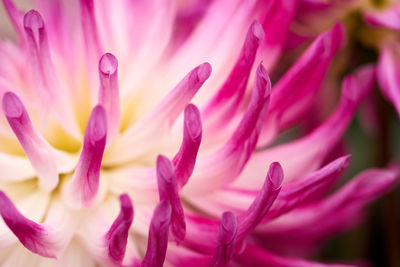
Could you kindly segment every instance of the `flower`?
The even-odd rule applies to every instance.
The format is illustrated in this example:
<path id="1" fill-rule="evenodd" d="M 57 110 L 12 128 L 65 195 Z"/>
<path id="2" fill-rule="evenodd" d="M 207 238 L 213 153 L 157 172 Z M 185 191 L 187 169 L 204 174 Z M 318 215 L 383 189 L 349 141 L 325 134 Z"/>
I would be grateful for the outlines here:
<path id="1" fill-rule="evenodd" d="M 272 85 L 266 70 L 272 73 L 286 44 L 297 1 L 197 1 L 182 3 L 170 0 L 138 1 L 102 1 L 84 0 L 69 2 L 42 0 L 36 8 L 24 14 L 9 0 L 2 0 L 18 36 L 18 43 L 1 41 L 0 92 L 2 96 L 0 210 L 4 222 L 0 226 L 0 262 L 5 266 L 93 266 L 97 265 L 114 266 L 200 266 L 233 264 L 247 266 L 309 266 L 314 263 L 291 256 L 289 252 L 312 249 L 329 237 L 361 221 L 364 206 L 394 186 L 399 176 L 398 166 L 364 171 L 335 193 L 327 196 L 348 163 L 349 155 L 337 156 L 334 152 L 358 105 L 371 88 L 375 67 L 365 66 L 343 80 L 341 97 L 336 108 L 326 120 L 303 136 L 284 144 L 273 143 L 282 132 L 300 121 L 307 121 L 330 63 L 344 42 L 344 30 L 340 24 L 318 36 L 299 59 Z"/>

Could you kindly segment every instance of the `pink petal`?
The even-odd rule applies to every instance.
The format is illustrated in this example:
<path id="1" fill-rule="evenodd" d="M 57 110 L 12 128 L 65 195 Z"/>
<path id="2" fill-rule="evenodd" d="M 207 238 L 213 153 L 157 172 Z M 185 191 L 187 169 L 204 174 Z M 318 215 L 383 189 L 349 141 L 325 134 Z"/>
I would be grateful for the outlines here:
<path id="1" fill-rule="evenodd" d="M 223 213 L 220 225 L 218 239 L 216 248 L 211 262 L 209 266 L 215 267 L 216 266 L 224 266 L 229 263 L 229 262 L 232 257 L 234 250 L 236 241 L 237 233 L 237 224 L 236 217 L 231 211 Z"/>
<path id="2" fill-rule="evenodd" d="M 207 63 L 203 63 L 191 71 L 162 101 L 159 105 L 154 108 L 151 112 L 129 128 L 123 133 L 121 137 L 117 139 L 107 155 L 105 164 L 114 164 L 128 161 L 137 157 L 153 146 L 142 146 L 143 143 L 156 145 L 158 140 L 163 136 L 159 134 L 167 131 L 176 120 L 199 89 L 211 74 L 211 66 Z M 132 150 L 133 146 L 136 149 Z"/>
<path id="3" fill-rule="evenodd" d="M 233 68 L 224 83 L 207 105 L 203 113 L 205 120 L 213 120 L 214 127 L 218 128 L 227 123 L 233 116 L 237 110 L 237 108 L 242 101 L 250 74 L 256 55 L 257 49 L 264 38 L 264 33 L 262 27 L 259 22 L 255 21 L 251 25 L 249 29 L 240 54 Z"/>
<path id="4" fill-rule="evenodd" d="M 47 190 L 52 190 L 57 186 L 59 178 L 56 163 L 54 156 L 55 156 L 50 145 L 45 140 L 34 128 L 26 110 L 19 98 L 13 92 L 8 92 L 3 95 L 2 106 L 3 111 L 12 129 L 17 137 L 39 178 L 39 183 L 41 187 Z"/>
<path id="5" fill-rule="evenodd" d="M 99 94 L 99 104 L 103 106 L 107 114 L 108 128 L 107 132 L 108 134 L 107 146 L 109 146 L 117 135 L 119 134 L 120 123 L 121 117 L 118 81 L 118 62 L 114 55 L 107 53 L 100 58 L 99 64 L 100 87 Z"/>
<path id="6" fill-rule="evenodd" d="M 370 24 L 376 26 L 381 26 L 396 30 L 400 30 L 400 6 L 398 5 L 387 9 L 382 12 L 378 13 L 367 12 L 365 16 L 365 20 Z"/>
<path id="7" fill-rule="evenodd" d="M 3 0 L 3 4 L 6 11 L 13 25 L 17 32 L 19 38 L 23 43 L 24 39 L 24 32 L 22 24 L 23 19 L 23 15 L 22 11 L 18 9 L 15 5 L 12 0 Z"/>
<path id="8" fill-rule="evenodd" d="M 400 51 L 400 47 L 397 43 L 385 46 L 382 51 L 378 62 L 377 71 L 377 75 L 379 84 L 382 92 L 388 100 L 392 102 L 397 111 L 397 112 L 400 117 L 400 81 L 399 77 L 400 69 L 400 57 L 397 55 Z"/>
<path id="9" fill-rule="evenodd" d="M 184 130 L 182 143 L 180 148 L 178 152 L 173 159 L 173 164 L 175 167 L 175 174 L 177 178 L 178 185 L 182 188 L 187 182 L 193 171 L 195 164 L 197 155 L 201 141 L 202 135 L 202 125 L 201 120 L 200 113 L 197 107 L 193 104 L 189 104 L 185 109 L 184 114 Z"/>
<path id="10" fill-rule="evenodd" d="M 120 195 L 120 206 L 121 204 L 120 212 L 118 216 L 113 223 L 105 236 L 105 240 L 107 248 L 107 252 L 109 257 L 113 262 L 117 264 L 121 264 L 125 254 L 126 247 L 129 230 L 133 220 L 134 213 L 132 204 L 131 200 L 127 194 Z"/>
<path id="11" fill-rule="evenodd" d="M 178 192 L 178 188 L 177 181 L 174 171 L 174 167 L 169 159 L 161 155 L 157 157 L 157 177 L 160 201 L 167 200 L 170 204 L 172 210 L 171 217 L 171 231 L 173 235 L 177 242 L 181 242 L 184 238 L 186 233 L 186 227 L 185 218 L 182 206 Z"/>
<path id="12" fill-rule="evenodd" d="M 107 116 L 104 108 L 98 105 L 92 110 L 86 130 L 83 147 L 78 163 L 69 185 L 69 191 L 71 204 L 79 206 L 82 204 L 88 208 L 96 196 L 99 187 L 100 171 L 101 163 L 105 146 L 107 134 Z"/>
<path id="13" fill-rule="evenodd" d="M 45 257 L 49 257 L 53 258 L 57 257 L 58 249 L 53 242 L 52 238 L 49 234 L 48 229 L 44 226 L 36 223 L 24 217 L 16 208 L 10 199 L 6 196 L 4 192 L 0 191 L 0 213 L 4 221 L 10 229 L 16 236 L 19 240 L 25 247 L 33 252 Z"/>
<path id="14" fill-rule="evenodd" d="M 88 54 L 91 54 L 92 56 L 101 55 L 102 48 L 98 34 L 98 31 L 96 22 L 94 4 L 94 0 L 79 0 L 80 4 L 81 20 L 82 25 L 83 33 Z"/>
<path id="15" fill-rule="evenodd" d="M 199 158 L 195 167 L 192 177 L 189 182 L 184 188 L 183 193 L 190 195 L 195 194 L 199 195 L 221 187 L 236 179 L 238 175 L 242 170 L 253 151 L 256 145 L 261 128 L 265 112 L 268 106 L 270 93 L 270 81 L 263 66 L 260 64 L 257 70 L 252 97 L 246 111 L 243 116 L 242 119 L 231 137 L 225 145 L 216 152 L 210 155 Z M 218 165 L 214 164 L 218 161 Z"/>
<path id="16" fill-rule="evenodd" d="M 164 262 L 167 249 L 168 241 L 168 236 L 169 226 L 171 218 L 171 207 L 168 201 L 163 200 L 155 208 L 151 222 L 148 239 L 147 251 L 141 265 L 143 267 L 162 267 Z"/>

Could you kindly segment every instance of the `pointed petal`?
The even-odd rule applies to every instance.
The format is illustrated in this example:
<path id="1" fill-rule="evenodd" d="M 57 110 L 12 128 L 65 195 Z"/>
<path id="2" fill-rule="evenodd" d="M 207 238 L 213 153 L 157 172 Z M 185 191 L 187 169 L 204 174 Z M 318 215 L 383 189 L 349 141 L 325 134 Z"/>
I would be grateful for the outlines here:
<path id="1" fill-rule="evenodd" d="M 23 19 L 23 15 L 22 11 L 18 9 L 15 5 L 12 0 L 3 0 L 3 4 L 8 15 L 13 25 L 17 32 L 20 41 L 24 42 L 24 32 L 22 24 Z"/>
<path id="2" fill-rule="evenodd" d="M 101 163 L 105 146 L 107 134 L 107 118 L 104 108 L 98 105 L 92 110 L 85 134 L 83 148 L 77 166 L 70 182 L 68 190 L 70 203 L 73 206 L 83 206 L 88 207 L 96 196 L 99 187 L 100 171 Z"/>
<path id="3" fill-rule="evenodd" d="M 186 233 L 186 227 L 185 218 L 182 206 L 178 192 L 178 187 L 176 177 L 174 171 L 173 165 L 169 159 L 165 157 L 160 155 L 157 159 L 157 177 L 160 201 L 165 200 L 169 201 L 172 210 L 171 217 L 171 231 L 173 235 L 177 242 L 181 242 L 184 238 Z"/>
<path id="4" fill-rule="evenodd" d="M 120 195 L 120 201 L 121 205 L 120 212 L 118 216 L 113 223 L 109 230 L 105 236 L 105 240 L 107 249 L 108 256 L 113 262 L 117 264 L 121 264 L 124 257 L 127 243 L 128 232 L 133 220 L 133 208 L 131 200 L 127 194 Z"/>
<path id="5" fill-rule="evenodd" d="M 37 174 L 39 177 L 39 183 L 41 187 L 47 190 L 51 190 L 57 186 L 59 178 L 56 163 L 54 156 L 54 153 L 51 147 L 39 133 L 34 128 L 26 110 L 19 98 L 13 92 L 8 92 L 3 95 L 2 104 L 3 111 L 11 127 L 18 139 Z"/>
<path id="6" fill-rule="evenodd" d="M 175 167 L 175 173 L 179 187 L 182 188 L 187 182 L 193 171 L 195 164 L 197 155 L 201 141 L 202 137 L 202 125 L 201 120 L 200 113 L 197 107 L 193 104 L 189 104 L 185 109 L 184 114 L 184 130 L 182 143 L 180 148 L 178 152 L 175 156 L 172 162 Z"/>
<path id="7" fill-rule="evenodd" d="M 168 242 L 168 236 L 169 226 L 171 218 L 171 207 L 168 201 L 163 200 L 155 208 L 151 222 L 148 239 L 147 251 L 141 265 L 143 267 L 162 267 L 164 263 Z"/>

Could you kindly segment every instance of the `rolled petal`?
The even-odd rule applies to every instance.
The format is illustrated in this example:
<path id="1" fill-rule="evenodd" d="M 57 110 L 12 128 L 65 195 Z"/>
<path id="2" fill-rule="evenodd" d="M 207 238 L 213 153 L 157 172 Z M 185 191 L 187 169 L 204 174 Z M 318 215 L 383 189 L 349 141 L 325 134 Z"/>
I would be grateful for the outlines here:
<path id="1" fill-rule="evenodd" d="M 52 190 L 57 186 L 59 178 L 54 154 L 51 147 L 39 133 L 34 128 L 27 112 L 24 106 L 18 97 L 13 92 L 8 92 L 3 95 L 2 106 L 3 111 L 12 129 L 17 137 L 39 178 L 39 183 L 42 188 L 46 190 Z"/>
<path id="2" fill-rule="evenodd" d="M 236 217 L 231 211 L 223 213 L 220 225 L 217 244 L 213 257 L 209 266 L 215 267 L 218 266 L 224 266 L 229 263 L 229 262 L 232 257 L 234 250 L 236 241 L 237 233 L 237 222 Z"/>
<path id="3" fill-rule="evenodd" d="M 358 224 L 362 218 L 365 206 L 391 189 L 399 182 L 399 169 L 397 165 L 393 167 L 385 169 L 373 169 L 367 170 L 359 174 L 337 192 L 325 199 L 310 204 L 300 209 L 297 209 L 265 225 L 259 227 L 258 232 L 260 238 L 267 244 L 274 244 L 274 249 L 281 251 L 294 250 L 301 250 L 301 248 L 317 246 L 322 241 L 328 238 L 344 231 Z"/>
<path id="4" fill-rule="evenodd" d="M 115 56 L 109 53 L 105 53 L 101 58 L 99 62 L 100 89 L 99 94 L 99 104 L 103 106 L 107 114 L 108 127 L 107 134 L 108 135 L 107 142 L 108 147 L 112 142 L 119 132 L 121 117 L 119 93 L 118 80 L 118 62 Z"/>
<path id="5" fill-rule="evenodd" d="M 214 123 L 214 127 L 220 127 L 226 124 L 233 116 L 237 110 L 237 108 L 241 102 L 246 89 L 251 69 L 252 69 L 258 47 L 264 38 L 264 33 L 261 25 L 257 20 L 251 24 L 249 29 L 240 54 L 234 66 L 225 82 L 215 95 L 207 105 L 203 113 L 205 120 L 211 119 Z"/>
<path id="6" fill-rule="evenodd" d="M 51 234 L 49 234 L 49 230 L 46 226 L 38 224 L 28 219 L 21 214 L 16 208 L 10 199 L 6 195 L 3 191 L 0 191 L 0 213 L 4 221 L 9 228 L 15 235 L 24 246 L 31 251 L 42 256 L 47 257 L 56 258 L 59 251 L 59 249 Z"/>
<path id="7" fill-rule="evenodd" d="M 166 253 L 168 244 L 168 237 L 169 227 L 171 219 L 171 215 L 172 211 L 169 202 L 164 200 L 159 203 L 156 207 L 154 211 L 150 226 L 147 249 L 145 256 L 141 264 L 142 267 L 162 267 L 164 263 Z"/>
<path id="8" fill-rule="evenodd" d="M 74 137 L 79 138 L 81 137 L 70 106 L 70 101 L 68 93 L 58 79 L 51 56 L 47 34 L 47 31 L 44 22 L 40 13 L 34 10 L 31 10 L 25 14 L 23 22 L 26 35 L 27 44 L 30 56 L 29 59 L 31 66 L 35 92 L 42 107 L 41 112 L 42 120 L 46 121 L 49 116 L 49 110 L 53 110 L 56 111 L 54 116 L 56 120 L 63 129 Z"/>
<path id="9" fill-rule="evenodd" d="M 174 171 L 173 165 L 169 159 L 163 156 L 158 156 L 157 161 L 157 176 L 158 186 L 160 201 L 166 200 L 169 201 L 172 210 L 171 215 L 171 231 L 173 235 L 177 242 L 183 241 L 186 233 L 186 227 L 185 218 L 182 206 L 178 192 L 178 188 L 177 181 Z"/>
<path id="10" fill-rule="evenodd" d="M 80 206 L 82 205 L 86 207 L 90 206 L 96 195 L 99 188 L 100 170 L 103 154 L 105 148 L 107 133 L 107 116 L 104 108 L 98 105 L 92 110 L 86 130 L 82 151 L 76 168 L 69 185 L 68 191 L 70 203 L 74 206 Z"/>
<path id="11" fill-rule="evenodd" d="M 238 242 L 242 241 L 246 236 L 248 234 L 259 224 L 270 208 L 280 192 L 284 176 L 283 174 L 283 170 L 279 163 L 275 162 L 270 166 L 265 183 L 249 208 L 245 213 L 238 216 L 238 229 L 237 238 Z"/>
<path id="12" fill-rule="evenodd" d="M 235 182 L 234 186 L 239 188 L 256 189 L 262 184 L 263 180 L 248 182 L 250 178 L 259 179 L 259 177 L 255 177 L 253 173 L 258 173 L 263 171 L 265 166 L 269 162 L 278 161 L 281 163 L 285 173 L 285 182 L 290 182 L 306 175 L 319 168 L 324 158 L 330 150 L 336 144 L 343 134 L 351 120 L 357 107 L 371 89 L 372 82 L 365 82 L 373 80 L 375 73 L 374 68 L 368 66 L 358 70 L 355 75 L 346 77 L 342 84 L 342 92 L 340 100 L 335 110 L 328 119 L 309 134 L 292 142 L 287 143 L 255 152 L 247 164 L 240 177 Z M 364 81 L 359 80 L 362 76 Z"/>
<path id="13" fill-rule="evenodd" d="M 160 133 L 166 133 L 205 81 L 207 80 L 211 73 L 211 66 L 207 63 L 203 63 L 191 71 L 163 100 L 158 106 L 147 115 L 124 132 L 121 137 L 116 140 L 114 144 L 110 149 L 105 160 L 105 164 L 114 164 L 128 161 L 133 159 L 144 153 L 147 150 L 151 149 L 151 144 L 156 145 L 162 136 Z M 148 144 L 143 147 L 143 143 Z M 136 149 L 132 150 L 133 146 Z"/>
<path id="14" fill-rule="evenodd" d="M 263 127 L 263 132 L 260 138 L 259 146 L 267 144 L 273 135 L 268 127 L 271 127 L 271 123 L 277 123 L 277 127 L 276 131 L 283 129 L 297 120 L 301 118 L 314 102 L 317 93 L 321 87 L 322 81 L 325 76 L 330 63 L 337 52 L 344 42 L 344 29 L 340 24 L 334 26 L 331 30 L 324 32 L 318 37 L 298 60 L 274 86 L 272 95 L 272 99 L 268 114 L 265 119 L 265 123 Z"/>
<path id="15" fill-rule="evenodd" d="M 224 186 L 235 180 L 245 165 L 253 151 L 256 145 L 266 110 L 268 108 L 270 93 L 270 88 L 271 84 L 268 76 L 261 63 L 257 70 L 252 97 L 246 111 L 233 134 L 226 144 L 217 151 L 210 155 L 198 159 L 190 182 L 186 185 L 183 191 L 186 194 L 191 195 L 195 194 L 199 195 Z"/>
<path id="16" fill-rule="evenodd" d="M 105 236 L 105 241 L 107 249 L 108 256 L 114 264 L 121 264 L 123 260 L 125 253 L 127 242 L 129 229 L 132 223 L 134 213 L 132 204 L 131 200 L 127 194 L 120 195 L 120 206 L 121 204 L 120 212 L 118 216 L 113 223 Z"/>
<path id="17" fill-rule="evenodd" d="M 175 167 L 175 173 L 177 180 L 178 185 L 182 188 L 187 182 L 193 171 L 195 164 L 197 155 L 201 141 L 202 137 L 202 125 L 201 121 L 200 112 L 194 104 L 190 104 L 185 108 L 184 115 L 184 127 L 183 138 L 181 146 L 178 152 L 175 156 L 172 162 Z"/>

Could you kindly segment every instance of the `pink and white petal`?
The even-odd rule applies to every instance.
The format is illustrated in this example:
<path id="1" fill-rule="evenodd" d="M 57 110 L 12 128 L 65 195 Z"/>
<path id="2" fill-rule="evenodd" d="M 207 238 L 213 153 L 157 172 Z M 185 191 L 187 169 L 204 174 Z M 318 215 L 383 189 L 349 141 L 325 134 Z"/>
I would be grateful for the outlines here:
<path id="1" fill-rule="evenodd" d="M 343 82 L 342 89 L 342 94 L 339 103 L 334 111 L 329 118 L 308 135 L 291 142 L 262 150 L 254 153 L 245 167 L 239 178 L 235 181 L 234 186 L 239 188 L 248 189 L 256 189 L 260 187 L 263 182 L 259 177 L 254 177 L 254 173 L 259 173 L 264 171 L 266 165 L 274 161 L 281 162 L 285 175 L 285 184 L 304 176 L 320 167 L 320 165 L 329 152 L 340 139 L 349 124 L 358 105 L 364 98 L 371 88 L 372 83 L 359 80 L 362 77 L 374 77 L 374 70 L 370 65 L 359 70 L 355 75 L 346 77 Z M 248 179 L 251 179 L 251 184 Z"/>
<path id="2" fill-rule="evenodd" d="M 198 195 L 218 189 L 235 180 L 244 167 L 255 147 L 260 133 L 265 112 L 268 107 L 270 94 L 270 80 L 263 66 L 260 64 L 257 70 L 252 97 L 246 111 L 236 129 L 229 140 L 218 150 L 210 155 L 199 157 L 191 178 L 183 190 L 183 195 Z"/>
<path id="3" fill-rule="evenodd" d="M 363 217 L 363 209 L 371 202 L 384 194 L 394 187 L 399 182 L 400 174 L 398 166 L 393 166 L 386 169 L 373 169 L 367 170 L 359 174 L 338 191 L 327 198 L 310 204 L 301 208 L 295 210 L 270 222 L 259 227 L 257 231 L 264 244 L 275 244 L 275 249 L 280 251 L 293 250 L 297 250 L 304 246 L 309 247 L 316 246 L 322 241 L 330 237 L 338 234 L 354 226 L 360 222 Z M 274 240 L 280 240 L 277 244 Z"/>
<path id="4" fill-rule="evenodd" d="M 107 152 L 104 159 L 104 164 L 108 165 L 126 162 L 136 158 L 147 151 L 152 149 L 152 147 L 158 144 L 163 136 L 161 133 L 167 133 L 173 124 L 199 89 L 211 74 L 211 67 L 209 63 L 205 63 L 200 65 L 187 74 L 179 84 L 151 111 L 147 115 L 131 126 L 117 139 L 113 145 Z"/>
<path id="5" fill-rule="evenodd" d="M 349 156 L 344 156 L 326 165 L 320 169 L 306 176 L 301 178 L 294 182 L 284 185 L 280 193 L 263 220 L 274 218 L 295 208 L 299 205 L 303 205 L 321 197 L 326 191 L 330 189 L 339 176 L 341 172 L 348 164 L 348 160 Z M 254 200 L 258 193 L 256 190 L 246 190 L 230 186 L 208 195 L 200 197 L 190 197 L 191 202 L 196 203 L 195 205 L 205 211 L 210 215 L 214 216 L 218 216 L 226 210 L 230 210 L 238 214 L 245 211 Z"/>

